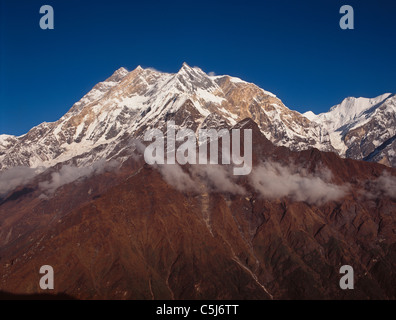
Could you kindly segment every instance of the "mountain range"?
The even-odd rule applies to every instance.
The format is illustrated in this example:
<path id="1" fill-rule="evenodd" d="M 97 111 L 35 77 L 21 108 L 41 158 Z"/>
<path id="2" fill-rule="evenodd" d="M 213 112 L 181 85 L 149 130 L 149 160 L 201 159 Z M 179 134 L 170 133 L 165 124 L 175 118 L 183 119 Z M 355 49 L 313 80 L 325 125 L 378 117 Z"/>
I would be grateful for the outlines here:
<path id="1" fill-rule="evenodd" d="M 303 114 L 290 110 L 275 95 L 252 84 L 231 76 L 209 76 L 197 67 L 193 68 L 184 63 L 179 72 L 175 74 L 162 73 L 152 69 L 143 69 L 139 66 L 131 73 L 122 67 L 105 81 L 98 84 L 78 102 L 59 120 L 53 123 L 42 123 L 21 137 L 0 135 L 0 170 L 18 166 L 39 167 L 50 167 L 56 164 L 78 158 L 78 163 L 88 164 L 100 158 L 108 159 L 117 156 L 122 150 L 126 140 L 131 137 L 140 138 L 147 127 L 163 127 L 167 119 L 174 115 L 178 126 L 196 129 L 200 127 L 230 127 L 245 118 L 251 118 L 258 124 L 261 131 L 275 145 L 288 147 L 292 150 L 299 151 L 314 147 L 320 150 L 337 152 L 341 157 L 379 162 L 389 166 L 395 166 L 396 98 L 394 94 L 385 94 L 374 99 L 358 98 L 347 98 L 339 105 L 332 107 L 329 112 L 317 115 L 310 112 Z"/>
<path id="2" fill-rule="evenodd" d="M 396 299 L 396 170 L 395 143 L 396 99 L 395 94 L 385 94 L 374 99 L 348 98 L 324 114 L 302 113 L 288 109 L 277 96 L 241 79 L 229 76 L 213 76 L 185 63 L 175 75 L 138 67 L 130 72 L 123 68 L 117 70 L 110 78 L 98 84 L 56 122 L 40 124 L 21 137 L 0 135 L 0 291 L 16 294 L 40 294 L 38 271 L 41 265 L 53 265 L 56 275 L 56 293 L 80 299 L 347 299 Z M 165 132 L 168 121 L 174 121 L 177 128 L 251 129 L 253 133 L 253 173 L 246 177 L 233 177 L 226 166 L 148 166 L 142 157 L 143 135 L 153 127 Z M 342 291 L 339 286 L 339 268 L 346 264 L 354 266 L 356 280 L 355 291 Z"/>

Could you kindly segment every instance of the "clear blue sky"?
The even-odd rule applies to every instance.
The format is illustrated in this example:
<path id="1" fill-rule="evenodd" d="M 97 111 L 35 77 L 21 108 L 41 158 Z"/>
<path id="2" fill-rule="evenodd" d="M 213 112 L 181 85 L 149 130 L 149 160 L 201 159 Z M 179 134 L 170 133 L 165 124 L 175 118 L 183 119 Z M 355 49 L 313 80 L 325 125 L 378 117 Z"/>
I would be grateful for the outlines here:
<path id="1" fill-rule="evenodd" d="M 0 75 L 0 133 L 20 135 L 42 122 L 55 121 L 98 82 L 105 79 L 121 66 L 131 70 L 140 65 L 168 72 L 177 72 L 185 60 L 190 66 L 199 66 L 205 71 L 238 76 L 278 95 L 288 107 L 303 112 L 311 110 L 317 113 L 324 112 L 347 96 L 360 96 L 373 97 L 386 92 L 396 92 L 396 1 L 392 0 L 344 0 L 274 0 L 250 1 L 218 0 L 206 1 L 100 0 L 96 1 L 80 0 L 1 0 Z M 39 8 L 46 3 L 52 5 L 55 11 L 55 30 L 42 31 L 39 27 Z M 339 27 L 339 10 L 342 4 L 351 4 L 355 11 L 355 30 L 342 31 Z"/>

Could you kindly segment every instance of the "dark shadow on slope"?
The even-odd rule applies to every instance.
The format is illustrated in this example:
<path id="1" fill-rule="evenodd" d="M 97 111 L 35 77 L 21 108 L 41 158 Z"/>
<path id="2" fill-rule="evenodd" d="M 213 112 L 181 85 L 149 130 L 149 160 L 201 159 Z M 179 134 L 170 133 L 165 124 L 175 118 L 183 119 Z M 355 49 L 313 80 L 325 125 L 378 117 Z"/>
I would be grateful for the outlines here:
<path id="1" fill-rule="evenodd" d="M 35 191 L 35 189 L 27 187 L 26 187 L 22 189 L 14 192 L 3 200 L 0 197 L 0 206 L 10 201 L 15 201 L 22 197 Z"/>
<path id="2" fill-rule="evenodd" d="M 365 161 L 371 161 L 374 157 L 388 146 L 393 143 L 396 139 L 396 135 L 395 135 L 384 142 L 372 152 L 367 156 L 364 158 L 362 159 Z"/>

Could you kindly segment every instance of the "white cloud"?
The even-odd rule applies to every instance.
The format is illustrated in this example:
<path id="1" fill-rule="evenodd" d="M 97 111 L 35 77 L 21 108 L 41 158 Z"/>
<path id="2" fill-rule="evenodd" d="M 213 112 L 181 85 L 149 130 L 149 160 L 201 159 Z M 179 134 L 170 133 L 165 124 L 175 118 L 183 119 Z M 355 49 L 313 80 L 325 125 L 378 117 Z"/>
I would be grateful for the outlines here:
<path id="1" fill-rule="evenodd" d="M 336 185 L 329 182 L 329 171 L 327 170 L 320 174 L 310 174 L 305 170 L 292 167 L 286 167 L 276 163 L 271 162 L 267 162 L 255 168 L 249 178 L 252 186 L 263 196 L 270 199 L 275 199 L 284 197 L 288 197 L 295 201 L 304 201 L 313 204 L 322 204 L 331 201 L 339 200 L 346 194 L 348 187 Z"/>
<path id="2" fill-rule="evenodd" d="M 377 180 L 377 184 L 379 189 L 386 195 L 392 198 L 396 198 L 396 178 L 395 176 L 391 176 L 388 172 L 384 172 Z"/>
<path id="3" fill-rule="evenodd" d="M 38 173 L 38 169 L 32 169 L 28 167 L 14 167 L 0 173 L 0 195 L 4 195 L 9 192 L 22 185 L 29 183 Z"/>
<path id="4" fill-rule="evenodd" d="M 340 199 L 348 192 L 348 185 L 339 186 L 331 183 L 331 171 L 322 169 L 320 173 L 310 174 L 305 169 L 293 166 L 286 167 L 277 163 L 267 162 L 259 166 L 254 168 L 248 179 L 248 183 L 262 196 L 267 199 L 275 199 L 287 197 L 295 201 L 304 201 L 313 204 L 322 204 L 329 201 L 335 201 Z M 236 182 L 237 177 L 233 175 L 231 166 L 213 165 L 193 165 L 184 170 L 181 166 L 177 165 L 160 165 L 159 169 L 166 182 L 174 186 L 177 190 L 198 193 L 202 192 L 202 186 L 213 192 L 223 192 L 242 195 L 247 193 L 246 189 Z"/>
<path id="5" fill-rule="evenodd" d="M 369 181 L 364 184 L 364 188 L 365 190 L 361 192 L 361 194 L 371 199 L 374 199 L 385 196 L 396 199 L 396 177 L 391 175 L 388 171 L 384 171 L 381 176 L 374 180 Z"/>
<path id="6" fill-rule="evenodd" d="M 65 165 L 60 169 L 56 172 L 52 173 L 50 181 L 45 181 L 40 183 L 39 186 L 43 191 L 51 194 L 55 192 L 58 188 L 64 185 L 71 183 L 80 179 L 85 178 L 108 171 L 115 169 L 119 166 L 119 162 L 114 160 L 107 162 L 105 160 L 101 160 L 94 163 L 88 167 L 78 167 L 70 165 Z"/>

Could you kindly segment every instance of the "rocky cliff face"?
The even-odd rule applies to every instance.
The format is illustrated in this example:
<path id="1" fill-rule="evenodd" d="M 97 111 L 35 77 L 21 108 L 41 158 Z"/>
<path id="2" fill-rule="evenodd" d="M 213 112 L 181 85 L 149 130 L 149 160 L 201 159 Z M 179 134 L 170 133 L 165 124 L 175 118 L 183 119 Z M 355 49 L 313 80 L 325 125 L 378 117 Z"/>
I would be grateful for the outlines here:
<path id="1" fill-rule="evenodd" d="M 331 143 L 341 156 L 361 160 L 377 162 L 390 166 L 396 167 L 396 96 L 393 94 L 385 94 L 373 99 L 359 98 L 347 98 L 339 105 L 333 107 L 328 113 L 324 113 L 317 116 L 311 113 L 305 114 L 311 120 L 322 124 L 331 137 Z"/>
<path id="2" fill-rule="evenodd" d="M 17 166 L 40 167 L 49 167 L 78 157 L 79 165 L 88 164 L 98 159 L 109 159 L 115 157 L 125 146 L 125 136 L 139 138 L 148 127 L 163 128 L 168 120 L 175 120 L 178 126 L 197 129 L 201 124 L 210 122 L 214 128 L 222 121 L 229 127 L 248 117 L 256 121 L 264 135 L 275 144 L 289 147 L 293 150 L 301 150 L 314 147 L 327 151 L 333 151 L 328 134 L 324 131 L 320 125 L 307 119 L 297 112 L 291 111 L 274 95 L 250 83 L 228 76 L 211 77 L 198 68 L 191 68 L 185 63 L 177 74 L 169 74 L 139 67 L 130 73 L 123 68 L 116 71 L 110 78 L 94 87 L 91 91 L 72 107 L 70 111 L 55 123 L 44 123 L 34 128 L 22 137 L 0 136 L 0 171 Z"/>
<path id="3" fill-rule="evenodd" d="M 97 85 L 56 122 L 41 124 L 22 137 L 0 136 L 0 292 L 19 294 L 39 294 L 39 267 L 50 264 L 55 270 L 56 293 L 82 299 L 102 298 L 115 299 L 363 299 L 396 298 L 396 214 L 396 171 L 380 164 L 340 158 L 334 151 L 345 157 L 393 163 L 394 96 L 386 95 L 373 100 L 348 99 L 325 115 L 301 114 L 290 110 L 274 95 L 254 85 L 229 76 L 209 76 L 199 69 L 184 65 L 177 74 L 169 74 L 139 67 L 131 72 L 121 68 L 104 82 Z M 147 166 L 136 143 L 150 127 L 164 130 L 171 119 L 180 128 L 237 128 L 253 130 L 253 170 L 249 176 L 236 177 L 229 175 L 228 167 L 182 166 Z M 340 267 L 347 264 L 353 266 L 355 273 L 355 291 L 344 291 L 339 288 Z"/>
<path id="4" fill-rule="evenodd" d="M 301 176 L 299 190 L 312 185 L 319 190 L 318 177 L 335 188 L 344 190 L 336 199 L 317 203 L 308 197 L 304 200 L 297 200 L 292 189 L 276 198 L 264 196 L 251 182 L 252 177 L 241 177 L 233 182 L 245 191 L 215 189 L 203 180 L 194 180 L 199 191 L 182 191 L 168 180 L 162 171 L 145 164 L 141 157 L 135 156 L 126 161 L 119 170 L 96 175 L 62 186 L 51 197 L 44 197 L 40 182 L 48 178 L 44 174 L 3 200 L 0 206 L 0 273 L 0 290 L 20 294 L 41 293 L 38 284 L 40 266 L 46 264 L 54 266 L 56 288 L 55 292 L 82 299 L 102 298 L 117 299 L 375 299 L 396 297 L 395 255 L 396 251 L 396 194 L 379 186 L 379 179 L 386 176 L 389 181 L 396 182 L 396 172 L 378 164 L 342 159 L 333 153 L 324 153 L 314 150 L 295 152 L 283 147 L 275 147 L 252 121 L 244 121 L 239 126 L 253 129 L 253 138 L 258 147 L 254 149 L 254 176 L 261 174 L 259 170 L 262 163 L 278 163 L 277 169 L 295 168 L 286 175 L 293 178 L 284 183 L 282 190 L 293 184 L 293 179 Z M 353 266 L 355 271 L 355 290 L 344 291 L 339 288 L 339 268 L 346 264 Z M 309 184 L 304 186 L 304 177 L 311 177 Z M 282 173 L 278 172 L 278 178 L 271 180 L 282 181 Z"/>

